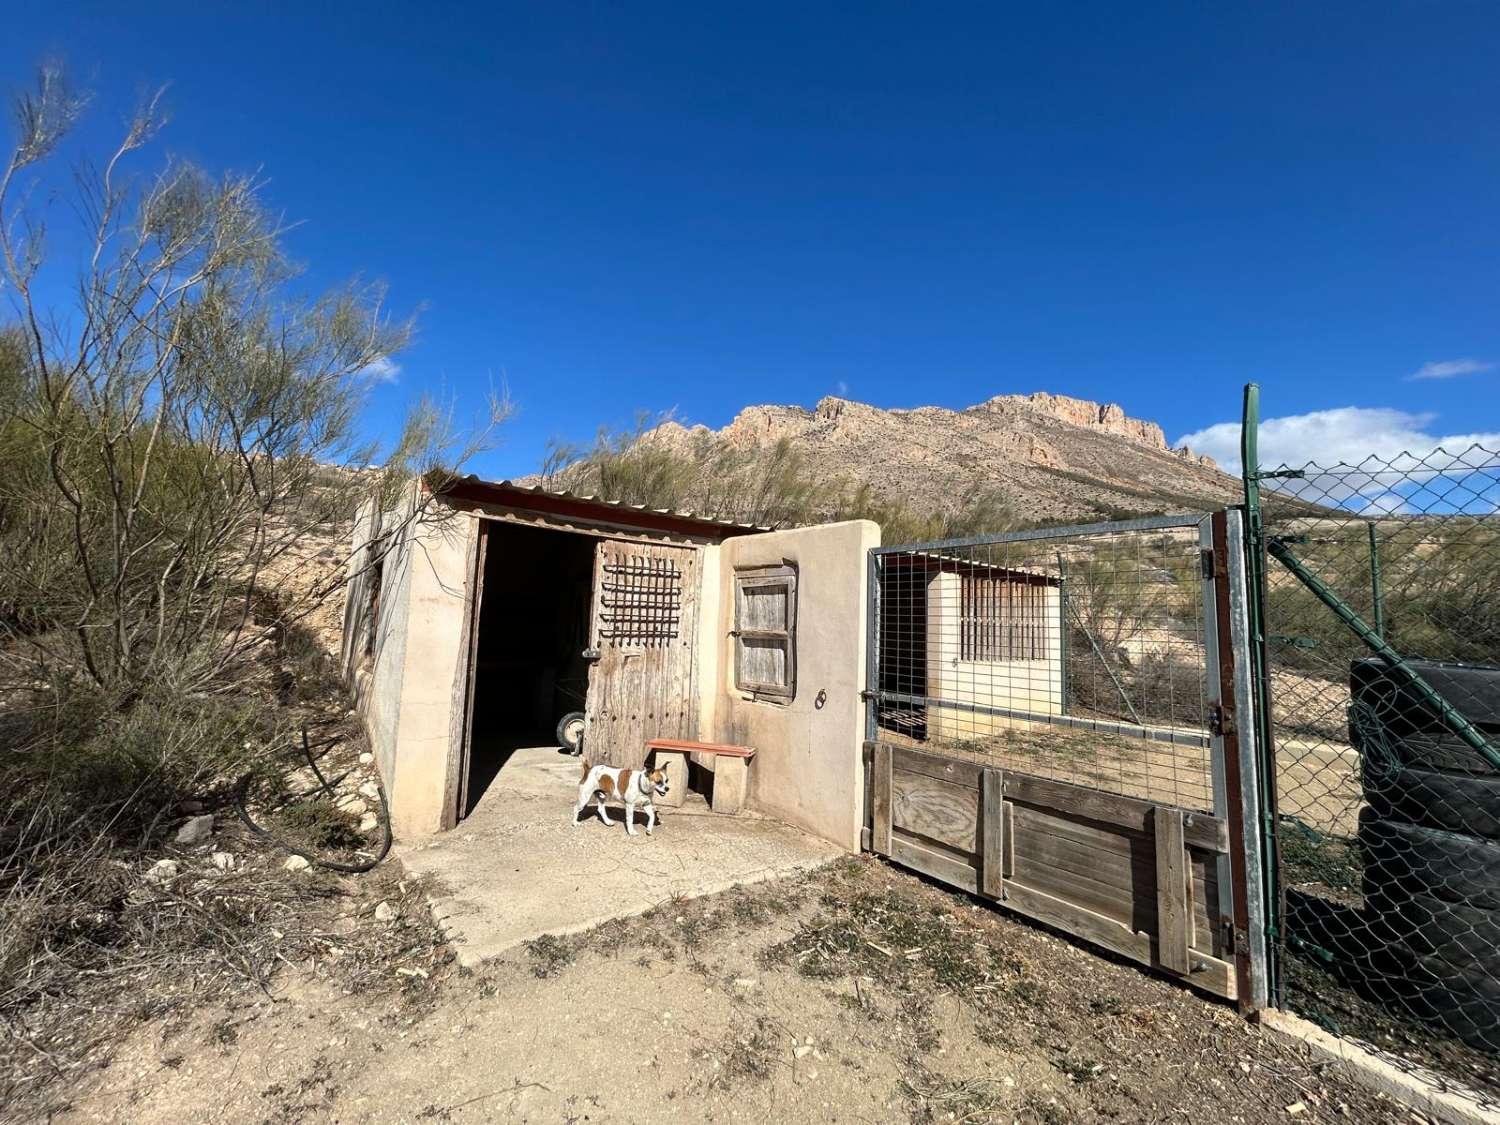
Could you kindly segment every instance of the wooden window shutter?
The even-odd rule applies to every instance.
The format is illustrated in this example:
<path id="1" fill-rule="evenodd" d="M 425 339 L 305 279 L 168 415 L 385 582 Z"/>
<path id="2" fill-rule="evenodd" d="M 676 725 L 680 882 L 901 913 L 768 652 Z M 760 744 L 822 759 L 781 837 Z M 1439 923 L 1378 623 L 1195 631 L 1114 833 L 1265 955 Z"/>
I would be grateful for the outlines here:
<path id="1" fill-rule="evenodd" d="M 777 566 L 738 571 L 735 576 L 734 672 L 736 688 L 757 697 L 788 703 L 795 697 L 796 667 L 797 574 L 793 566 Z"/>

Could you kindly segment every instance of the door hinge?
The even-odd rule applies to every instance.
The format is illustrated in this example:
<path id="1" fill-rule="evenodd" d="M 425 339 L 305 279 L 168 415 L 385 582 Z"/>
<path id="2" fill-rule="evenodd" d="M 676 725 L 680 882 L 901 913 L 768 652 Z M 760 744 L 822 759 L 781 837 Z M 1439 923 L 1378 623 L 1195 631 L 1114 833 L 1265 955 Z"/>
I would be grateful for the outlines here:
<path id="1" fill-rule="evenodd" d="M 1218 702 L 1210 703 L 1208 715 L 1208 727 L 1211 735 L 1216 736 L 1230 735 L 1236 733 L 1234 708 Z"/>

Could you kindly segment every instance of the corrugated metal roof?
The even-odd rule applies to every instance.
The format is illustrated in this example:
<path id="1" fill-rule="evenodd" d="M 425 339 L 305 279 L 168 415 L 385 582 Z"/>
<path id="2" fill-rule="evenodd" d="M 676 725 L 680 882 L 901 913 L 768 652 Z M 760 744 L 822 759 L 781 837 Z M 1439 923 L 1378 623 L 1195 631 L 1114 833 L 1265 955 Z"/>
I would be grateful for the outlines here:
<path id="1" fill-rule="evenodd" d="M 632 504 L 591 494 L 582 494 L 508 479 L 497 481 L 490 481 L 471 475 L 460 479 L 464 483 L 515 493 L 542 496 L 597 506 L 621 512 L 636 512 L 685 521 L 709 527 L 746 532 L 761 532 L 773 530 L 769 527 L 665 508 L 651 508 L 643 504 Z"/>

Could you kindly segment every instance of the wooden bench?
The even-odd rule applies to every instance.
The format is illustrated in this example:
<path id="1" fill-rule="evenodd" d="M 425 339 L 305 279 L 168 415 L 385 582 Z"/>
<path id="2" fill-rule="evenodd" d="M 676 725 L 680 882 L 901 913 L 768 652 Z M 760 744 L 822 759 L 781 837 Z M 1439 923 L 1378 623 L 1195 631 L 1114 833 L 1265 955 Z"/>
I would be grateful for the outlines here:
<path id="1" fill-rule="evenodd" d="M 658 767 L 666 770 L 670 792 L 661 803 L 671 807 L 681 806 L 688 790 L 689 756 L 694 753 L 714 756 L 714 778 L 711 807 L 714 812 L 731 815 L 740 812 L 744 804 L 748 786 L 748 764 L 756 751 L 750 747 L 672 739 L 654 739 L 647 742 L 647 751 L 653 754 Z"/>

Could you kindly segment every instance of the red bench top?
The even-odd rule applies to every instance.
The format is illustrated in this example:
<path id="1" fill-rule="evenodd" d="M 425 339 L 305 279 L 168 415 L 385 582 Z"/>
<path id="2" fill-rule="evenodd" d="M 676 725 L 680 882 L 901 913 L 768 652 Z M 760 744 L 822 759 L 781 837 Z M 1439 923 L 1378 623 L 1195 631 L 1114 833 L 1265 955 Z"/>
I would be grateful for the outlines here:
<path id="1" fill-rule="evenodd" d="M 729 757 L 750 758 L 757 752 L 750 747 L 672 739 L 654 739 L 647 742 L 648 750 L 657 750 L 711 754 Z"/>

